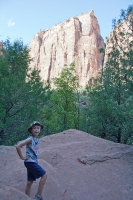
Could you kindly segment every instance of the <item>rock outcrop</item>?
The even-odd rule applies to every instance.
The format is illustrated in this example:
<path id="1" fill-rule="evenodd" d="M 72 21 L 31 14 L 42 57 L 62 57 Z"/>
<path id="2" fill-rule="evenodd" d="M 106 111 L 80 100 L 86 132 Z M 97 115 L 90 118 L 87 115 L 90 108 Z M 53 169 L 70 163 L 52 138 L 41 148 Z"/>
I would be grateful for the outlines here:
<path id="1" fill-rule="evenodd" d="M 57 25 L 51 28 L 52 29 L 45 30 L 35 35 L 35 36 L 29 45 L 30 55 L 33 59 L 29 67 L 29 74 L 33 70 L 34 66 L 40 70 L 40 74 L 41 78 L 44 82 L 48 80 L 52 80 L 54 77 L 58 77 L 64 65 L 69 65 L 74 61 L 77 74 L 79 78 L 79 85 L 84 87 L 88 82 L 91 77 L 97 77 L 98 73 L 101 69 L 104 55 L 98 51 L 101 48 L 105 48 L 104 41 L 100 34 L 100 30 L 97 19 L 94 15 L 94 11 L 92 9 L 89 13 L 77 16 L 69 19 L 65 22 Z"/>
<path id="2" fill-rule="evenodd" d="M 0 44 L 0 55 L 4 54 L 2 52 L 3 45 L 1 41 Z"/>
<path id="3" fill-rule="evenodd" d="M 40 143 L 40 150 L 39 163 L 44 167 L 47 172 L 48 177 L 46 183 L 43 193 L 44 200 L 132 200 L 133 198 L 133 146 L 115 143 L 91 135 L 81 131 L 71 129 L 54 135 L 42 137 Z M 23 164 L 23 162 L 17 155 L 15 147 L 1 146 L 0 149 L 0 195 L 0 200 L 31 200 L 24 193 L 26 181 L 26 170 Z M 38 180 L 33 185 L 31 195 L 32 199 L 37 189 Z M 23 148 L 23 153 L 25 152 L 25 148 Z"/>
<path id="4" fill-rule="evenodd" d="M 109 34 L 108 39 L 106 43 L 105 55 L 104 59 L 104 63 L 106 63 L 108 60 L 108 54 L 115 50 L 112 48 L 114 48 L 118 49 L 121 53 L 122 56 L 125 57 L 125 55 L 123 55 L 123 52 L 130 51 L 128 50 L 132 48 L 131 47 L 130 45 L 133 40 L 133 13 L 131 13 L 128 17 L 116 26 L 113 31 Z"/>

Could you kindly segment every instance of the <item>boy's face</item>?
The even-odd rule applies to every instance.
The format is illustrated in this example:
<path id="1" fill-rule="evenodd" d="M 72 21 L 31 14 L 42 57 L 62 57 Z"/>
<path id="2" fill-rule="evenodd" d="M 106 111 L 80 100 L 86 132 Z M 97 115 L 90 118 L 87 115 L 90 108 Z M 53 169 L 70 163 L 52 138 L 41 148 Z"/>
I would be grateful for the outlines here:
<path id="1" fill-rule="evenodd" d="M 35 137 L 37 137 L 39 134 L 41 130 L 41 126 L 37 125 L 34 125 L 31 130 L 32 135 Z"/>

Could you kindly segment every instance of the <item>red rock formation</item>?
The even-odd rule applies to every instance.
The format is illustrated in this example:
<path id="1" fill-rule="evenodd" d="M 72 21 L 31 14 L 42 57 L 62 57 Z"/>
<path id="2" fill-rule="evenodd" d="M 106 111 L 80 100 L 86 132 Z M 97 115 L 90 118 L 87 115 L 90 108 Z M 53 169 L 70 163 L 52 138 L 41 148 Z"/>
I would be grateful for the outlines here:
<path id="1" fill-rule="evenodd" d="M 48 175 L 47 181 L 43 193 L 44 200 L 116 200 L 132 200 L 133 198 L 133 146 L 115 143 L 91 135 L 81 131 L 71 129 L 57 134 L 41 138 L 40 154 L 39 161 L 46 170 Z M 31 200 L 24 193 L 26 181 L 26 170 L 22 161 L 18 156 L 15 147 L 0 146 L 0 173 L 1 171 L 0 180 L 0 200 Z M 38 180 L 33 184 L 31 197 L 32 199 L 37 189 Z M 22 151 L 26 151 L 24 147 Z"/>
<path id="2" fill-rule="evenodd" d="M 103 54 L 99 53 L 99 48 L 105 48 L 104 41 L 100 34 L 100 29 L 96 18 L 94 15 L 94 11 L 71 18 L 65 22 L 55 26 L 48 30 L 43 31 L 35 35 L 29 46 L 30 50 L 30 54 L 34 61 L 30 64 L 29 69 L 29 73 L 36 66 L 40 71 L 41 78 L 45 81 L 49 79 L 51 80 L 55 77 L 59 76 L 60 73 L 65 64 L 69 65 L 73 62 L 75 62 L 76 71 L 79 78 L 79 84 L 84 87 L 88 82 L 91 77 L 97 77 L 98 73 L 101 68 L 103 60 Z"/>

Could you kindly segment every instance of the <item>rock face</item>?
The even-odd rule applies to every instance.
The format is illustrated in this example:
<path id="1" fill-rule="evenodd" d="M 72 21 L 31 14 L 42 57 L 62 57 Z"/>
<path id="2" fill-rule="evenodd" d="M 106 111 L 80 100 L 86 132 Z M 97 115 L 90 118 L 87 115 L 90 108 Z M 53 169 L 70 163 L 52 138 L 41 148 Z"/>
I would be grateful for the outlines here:
<path id="1" fill-rule="evenodd" d="M 108 60 L 108 54 L 112 51 L 114 51 L 113 48 L 114 47 L 120 51 L 121 52 L 121 56 L 124 57 L 126 57 L 123 55 L 123 51 L 129 51 L 129 49 L 131 49 L 130 45 L 133 40 L 133 13 L 131 13 L 127 18 L 117 25 L 113 31 L 109 34 L 108 39 L 106 45 L 104 61 L 105 64 Z"/>
<path id="2" fill-rule="evenodd" d="M 2 42 L 0 42 L 0 55 L 2 55 L 1 49 L 2 51 L 3 46 Z"/>
<path id="3" fill-rule="evenodd" d="M 40 152 L 39 163 L 44 167 L 47 172 L 48 177 L 46 183 L 43 193 L 44 200 L 133 200 L 133 194 L 133 146 L 120 144 L 98 138 L 81 131 L 71 129 L 57 134 L 41 138 L 40 145 Z M 26 170 L 23 164 L 23 162 L 18 156 L 15 147 L 0 146 L 0 151 L 0 189 L 0 200 L 29 200 L 31 199 L 24 194 L 24 190 L 26 182 Z M 32 185 L 31 198 L 33 198 L 36 192 L 39 179 Z M 23 153 L 25 152 L 25 148 L 23 148 Z"/>
<path id="4" fill-rule="evenodd" d="M 33 59 L 29 67 L 29 72 L 33 70 L 34 67 L 37 67 L 40 71 L 40 75 L 43 81 L 51 80 L 55 77 L 58 77 L 64 65 L 69 65 L 74 61 L 77 74 L 79 78 L 79 84 L 84 87 L 88 82 L 91 77 L 96 77 L 100 69 L 101 69 L 104 55 L 99 52 L 99 48 L 105 48 L 104 41 L 100 34 L 100 30 L 97 19 L 94 15 L 94 11 L 90 11 L 89 13 L 68 19 L 66 22 L 59 24 L 49 29 L 36 34 L 32 41 L 29 43 L 30 54 Z"/>

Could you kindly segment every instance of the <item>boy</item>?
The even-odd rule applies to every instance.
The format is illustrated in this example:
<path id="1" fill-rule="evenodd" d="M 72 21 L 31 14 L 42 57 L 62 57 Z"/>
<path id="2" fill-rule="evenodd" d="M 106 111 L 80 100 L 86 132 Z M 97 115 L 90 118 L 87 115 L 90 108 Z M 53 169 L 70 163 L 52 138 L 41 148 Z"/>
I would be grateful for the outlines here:
<path id="1" fill-rule="evenodd" d="M 31 136 L 25 140 L 21 141 L 16 147 L 17 152 L 19 156 L 23 161 L 24 159 L 24 164 L 27 169 L 27 182 L 25 190 L 25 192 L 29 197 L 30 195 L 31 187 L 33 183 L 36 179 L 41 177 L 38 188 L 37 194 L 36 194 L 34 199 L 39 200 L 43 200 L 42 196 L 41 196 L 47 177 L 46 171 L 39 165 L 37 160 L 39 153 L 39 141 L 38 136 L 42 129 L 43 129 L 43 125 L 41 125 L 38 121 L 34 121 L 28 129 L 28 131 L 33 135 Z M 26 156 L 23 156 L 22 153 L 21 149 L 25 144 L 26 146 Z"/>

